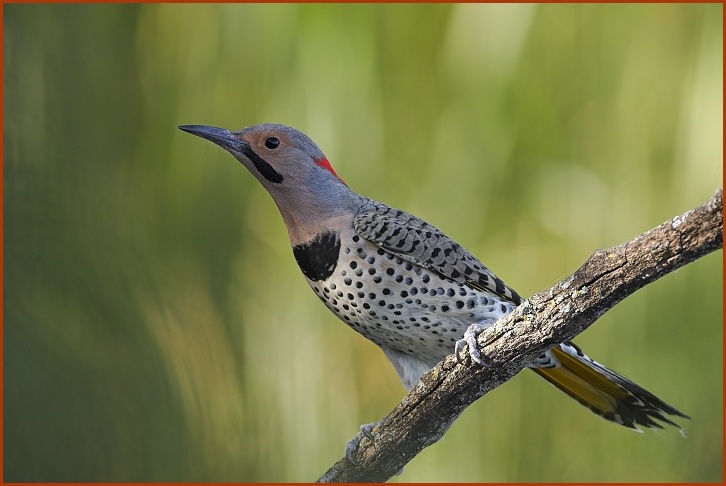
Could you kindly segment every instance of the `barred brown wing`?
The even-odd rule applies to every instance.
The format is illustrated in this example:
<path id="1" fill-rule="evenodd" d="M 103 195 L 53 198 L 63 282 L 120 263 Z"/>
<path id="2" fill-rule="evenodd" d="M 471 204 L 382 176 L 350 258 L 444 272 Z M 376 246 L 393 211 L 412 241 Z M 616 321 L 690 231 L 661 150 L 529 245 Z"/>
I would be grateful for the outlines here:
<path id="1" fill-rule="evenodd" d="M 433 272 L 457 282 L 485 292 L 491 292 L 516 304 L 521 303 L 521 297 L 464 248 L 435 227 L 410 214 L 370 200 L 355 217 L 353 223 L 355 231 L 362 237 L 374 243 L 404 260 L 421 266 Z"/>

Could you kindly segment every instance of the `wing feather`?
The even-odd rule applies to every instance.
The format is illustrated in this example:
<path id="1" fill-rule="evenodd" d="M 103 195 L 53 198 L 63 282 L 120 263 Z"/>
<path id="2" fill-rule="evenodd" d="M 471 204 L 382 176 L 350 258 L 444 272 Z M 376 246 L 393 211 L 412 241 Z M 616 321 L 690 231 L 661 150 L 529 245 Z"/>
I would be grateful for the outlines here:
<path id="1" fill-rule="evenodd" d="M 435 227 L 410 214 L 370 200 L 354 218 L 353 225 L 358 235 L 374 243 L 404 260 L 421 266 L 437 274 L 480 291 L 491 292 L 516 304 L 521 302 L 522 298 L 469 252 Z"/>

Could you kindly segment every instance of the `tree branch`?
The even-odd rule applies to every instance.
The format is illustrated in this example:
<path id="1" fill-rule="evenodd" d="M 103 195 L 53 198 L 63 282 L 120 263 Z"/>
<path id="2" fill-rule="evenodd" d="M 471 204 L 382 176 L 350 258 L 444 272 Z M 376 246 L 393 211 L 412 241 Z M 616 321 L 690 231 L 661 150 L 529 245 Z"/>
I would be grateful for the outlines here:
<path id="1" fill-rule="evenodd" d="M 570 277 L 524 301 L 514 312 L 498 321 L 478 338 L 490 365 L 484 368 L 472 364 L 468 356 L 461 366 L 452 354 L 429 371 L 403 400 L 372 432 L 373 441 L 363 438 L 355 456 L 359 464 L 355 467 L 343 457 L 317 481 L 322 482 L 382 482 L 390 478 L 423 449 L 439 440 L 465 408 L 482 396 L 511 378 L 536 357 L 560 343 L 572 338 L 587 328 L 608 310 L 635 291 L 682 266 L 723 247 L 723 196 L 720 188 L 711 199 L 701 206 L 674 218 L 647 232 L 611 249 L 597 251 Z"/>

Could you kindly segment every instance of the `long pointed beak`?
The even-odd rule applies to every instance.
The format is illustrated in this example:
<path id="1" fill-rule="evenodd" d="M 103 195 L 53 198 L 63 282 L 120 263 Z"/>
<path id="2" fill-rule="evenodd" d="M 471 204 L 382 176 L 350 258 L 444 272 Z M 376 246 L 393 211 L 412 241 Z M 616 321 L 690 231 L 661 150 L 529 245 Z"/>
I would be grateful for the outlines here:
<path id="1" fill-rule="evenodd" d="M 197 125 L 183 125 L 178 127 L 181 130 L 208 140 L 216 144 L 229 151 L 238 153 L 242 152 L 242 146 L 245 145 L 243 141 L 238 138 L 234 133 L 226 129 L 211 126 Z"/>

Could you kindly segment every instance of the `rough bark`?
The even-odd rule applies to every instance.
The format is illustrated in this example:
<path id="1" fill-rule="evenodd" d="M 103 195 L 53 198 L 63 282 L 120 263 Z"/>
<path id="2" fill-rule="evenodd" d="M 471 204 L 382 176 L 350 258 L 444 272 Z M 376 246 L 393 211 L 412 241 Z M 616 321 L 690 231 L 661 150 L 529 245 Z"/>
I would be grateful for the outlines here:
<path id="1" fill-rule="evenodd" d="M 452 354 L 423 376 L 417 385 L 372 432 L 373 441 L 363 438 L 355 456 L 359 464 L 354 466 L 343 457 L 317 481 L 322 482 L 383 482 L 390 478 L 423 449 L 439 440 L 465 408 L 515 375 L 537 356 L 561 342 L 571 339 L 591 325 L 608 310 L 635 291 L 682 266 L 723 247 L 723 211 L 722 188 L 710 200 L 701 206 L 676 217 L 618 246 L 605 250 L 598 250 L 570 277 L 524 301 L 514 312 L 499 321 L 479 337 L 479 344 L 491 365 L 483 368 L 472 364 L 467 354 L 461 365 Z"/>

